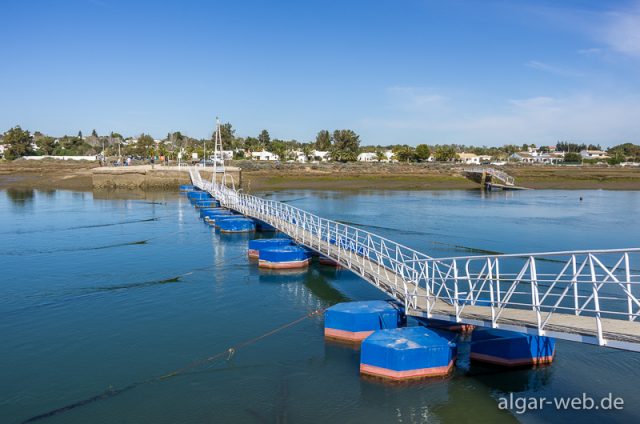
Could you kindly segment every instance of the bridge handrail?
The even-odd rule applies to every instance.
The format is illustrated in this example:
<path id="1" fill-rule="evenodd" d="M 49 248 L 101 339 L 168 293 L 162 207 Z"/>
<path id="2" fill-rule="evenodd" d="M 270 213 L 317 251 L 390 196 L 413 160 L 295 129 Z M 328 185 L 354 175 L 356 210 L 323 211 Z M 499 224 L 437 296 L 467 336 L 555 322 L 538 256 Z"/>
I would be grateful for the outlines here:
<path id="1" fill-rule="evenodd" d="M 431 316 L 443 302 L 453 309 L 456 322 L 462 322 L 469 308 L 482 306 L 490 309 L 492 326 L 499 327 L 506 310 L 529 310 L 539 334 L 545 334 L 554 316 L 559 314 L 594 317 L 596 331 L 593 336 L 599 344 L 613 343 L 606 338 L 605 317 L 636 321 L 640 316 L 640 302 L 637 295 L 640 279 L 639 271 L 631 267 L 631 259 L 640 255 L 640 248 L 587 250 L 445 257 L 435 258 L 371 232 L 346 224 L 326 219 L 286 203 L 246 194 L 221 184 L 202 180 L 197 170 L 190 171 L 194 184 L 212 193 L 225 206 L 275 226 L 303 244 L 327 254 L 376 284 L 384 280 L 392 285 L 381 287 L 395 298 L 404 301 L 406 311 Z"/>

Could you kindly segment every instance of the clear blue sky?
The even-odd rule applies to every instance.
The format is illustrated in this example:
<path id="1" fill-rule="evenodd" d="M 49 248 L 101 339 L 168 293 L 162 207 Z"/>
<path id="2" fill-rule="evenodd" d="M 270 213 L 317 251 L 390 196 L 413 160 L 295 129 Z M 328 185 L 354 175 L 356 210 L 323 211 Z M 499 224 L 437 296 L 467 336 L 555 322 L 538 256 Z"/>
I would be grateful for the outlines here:
<path id="1" fill-rule="evenodd" d="M 239 136 L 256 135 L 266 127 L 273 137 L 310 141 L 320 129 L 350 128 L 359 133 L 364 144 L 453 143 L 499 145 L 506 143 L 554 144 L 559 139 L 610 145 L 628 141 L 640 144 L 640 1 L 538 0 L 241 1 L 0 0 L 0 131 L 16 125 L 57 135 L 95 130 L 102 134 L 112 130 L 129 136 L 147 132 L 158 138 L 175 129 L 198 138 L 211 135 L 216 116 L 233 124 Z"/>

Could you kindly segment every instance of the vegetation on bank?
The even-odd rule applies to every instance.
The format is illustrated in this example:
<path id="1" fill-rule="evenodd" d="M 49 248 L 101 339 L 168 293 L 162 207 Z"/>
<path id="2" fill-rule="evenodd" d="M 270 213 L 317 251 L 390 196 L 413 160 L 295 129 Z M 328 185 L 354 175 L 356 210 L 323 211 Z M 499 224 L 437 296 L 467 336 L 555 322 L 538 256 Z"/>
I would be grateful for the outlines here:
<path id="1" fill-rule="evenodd" d="M 440 162 L 453 161 L 461 151 L 487 156 L 495 160 L 506 160 L 513 154 L 537 146 L 526 144 L 520 145 L 510 144 L 499 147 L 471 146 L 456 144 L 438 144 L 434 145 L 420 144 L 414 147 L 404 144 L 363 146 L 359 135 L 350 129 L 320 130 L 313 141 L 303 142 L 294 139 L 290 140 L 272 139 L 267 129 L 261 131 L 257 136 L 239 137 L 230 123 L 221 124 L 221 137 L 225 150 L 233 152 L 233 159 L 250 159 L 250 153 L 265 150 L 277 155 L 284 161 L 296 159 L 296 154 L 301 154 L 311 161 L 317 152 L 327 152 L 330 159 L 340 162 L 356 161 L 359 153 L 373 153 L 379 161 L 387 160 L 386 152 L 393 151 L 394 158 L 401 162 L 423 162 L 430 158 Z M 115 132 L 100 136 L 95 129 L 89 136 L 84 136 L 80 130 L 77 135 L 65 135 L 61 137 L 53 137 L 37 131 L 32 133 L 17 126 L 6 131 L 0 138 L 0 145 L 5 145 L 4 158 L 11 160 L 22 156 L 39 155 L 54 155 L 58 156 L 87 155 L 126 156 L 146 158 L 163 156 L 175 161 L 181 152 L 183 160 L 195 153 L 201 158 L 212 151 L 215 132 L 210 139 L 196 139 L 183 134 L 179 131 L 167 134 L 165 138 L 158 140 L 147 134 L 126 138 Z M 553 150 L 564 153 L 564 163 L 591 163 L 578 153 L 583 150 L 601 150 L 600 145 L 585 144 L 560 141 L 554 146 L 539 146 L 538 151 L 545 153 Z M 640 146 L 630 143 L 624 143 L 607 149 L 607 163 L 618 164 L 625 161 L 640 162 Z"/>

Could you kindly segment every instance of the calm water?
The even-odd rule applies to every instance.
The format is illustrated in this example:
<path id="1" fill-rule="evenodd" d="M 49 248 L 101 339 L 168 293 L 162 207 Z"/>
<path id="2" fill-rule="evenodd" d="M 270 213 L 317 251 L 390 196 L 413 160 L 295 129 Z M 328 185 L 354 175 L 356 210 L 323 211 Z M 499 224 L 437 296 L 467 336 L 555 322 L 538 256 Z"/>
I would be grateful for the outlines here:
<path id="1" fill-rule="evenodd" d="M 559 341 L 555 364 L 546 368 L 505 372 L 470 366 L 462 354 L 455 374 L 449 379 L 392 387 L 358 377 L 358 351 L 324 342 L 322 319 L 318 316 L 241 348 L 229 357 L 227 349 L 292 321 L 311 311 L 340 301 L 384 298 L 381 293 L 350 273 L 316 265 L 301 274 L 262 273 L 246 257 L 247 235 L 220 235 L 205 225 L 184 196 L 164 194 L 126 200 L 111 195 L 61 191 L 0 191 L 0 285 L 0 423 L 15 423 L 99 394 L 109 387 L 117 389 L 144 382 L 123 392 L 38 421 L 44 423 L 116 423 L 295 422 L 380 423 L 539 422 L 575 420 L 582 422 L 639 422 L 640 407 L 637 383 L 640 378 L 640 354 Z M 591 248 L 636 247 L 640 245 L 640 192 L 574 191 L 533 191 L 483 195 L 475 191 L 337 193 L 333 192 L 290 191 L 264 195 L 313 211 L 322 216 L 360 225 L 434 256 L 465 255 L 480 251 L 515 252 Z M 509 391 L 528 396 L 603 396 L 609 393 L 625 398 L 625 411 L 558 412 L 550 408 L 521 415 L 497 410 L 497 398 Z M 220 357 L 163 380 L 153 379 L 222 352 Z"/>

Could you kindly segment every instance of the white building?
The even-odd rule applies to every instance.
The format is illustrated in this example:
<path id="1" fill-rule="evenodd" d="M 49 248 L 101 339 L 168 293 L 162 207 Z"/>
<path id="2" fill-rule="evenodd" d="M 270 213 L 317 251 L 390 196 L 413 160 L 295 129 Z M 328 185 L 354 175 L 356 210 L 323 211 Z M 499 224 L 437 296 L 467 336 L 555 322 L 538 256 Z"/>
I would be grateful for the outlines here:
<path id="1" fill-rule="evenodd" d="M 458 160 L 466 164 L 474 164 L 478 165 L 481 163 L 480 160 L 480 156 L 477 155 L 472 153 L 467 153 L 463 152 L 458 154 Z"/>
<path id="2" fill-rule="evenodd" d="M 5 149 L 6 149 L 6 145 L 4 144 L 0 144 L 0 157 L 4 157 Z"/>
<path id="3" fill-rule="evenodd" d="M 314 150 L 311 155 L 313 161 L 325 162 L 330 160 L 330 155 L 328 151 L 322 151 Z"/>
<path id="4" fill-rule="evenodd" d="M 260 152 L 252 152 L 251 155 L 252 160 L 261 161 L 278 161 L 279 159 L 278 155 L 272 153 L 264 150 Z"/>
<path id="5" fill-rule="evenodd" d="M 581 150 L 580 154 L 583 159 L 600 159 L 604 160 L 609 158 L 609 157 L 606 153 L 606 152 L 598 150 Z"/>
<path id="6" fill-rule="evenodd" d="M 377 153 L 369 152 L 363 152 L 365 153 L 360 153 L 357 157 L 357 161 L 362 162 L 379 162 L 378 158 Z"/>
<path id="7" fill-rule="evenodd" d="M 555 164 L 560 163 L 564 161 L 564 153 L 539 153 L 538 151 L 532 152 L 522 152 L 517 152 L 511 155 L 510 159 L 520 162 L 525 163 Z"/>

